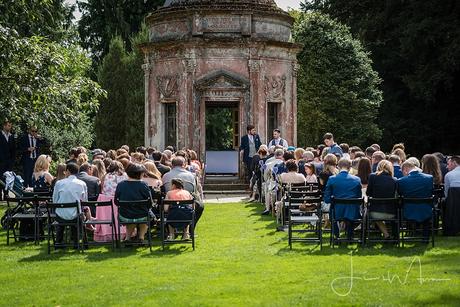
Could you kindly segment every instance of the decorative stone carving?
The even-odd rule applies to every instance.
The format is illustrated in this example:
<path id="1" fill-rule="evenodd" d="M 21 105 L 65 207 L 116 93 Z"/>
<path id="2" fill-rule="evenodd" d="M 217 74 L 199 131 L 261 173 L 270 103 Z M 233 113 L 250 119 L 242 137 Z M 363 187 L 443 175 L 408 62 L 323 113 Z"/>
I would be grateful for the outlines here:
<path id="1" fill-rule="evenodd" d="M 157 85 L 160 96 L 160 100 L 163 102 L 174 101 L 177 99 L 178 95 L 178 91 L 180 78 L 179 75 L 167 75 L 163 76 L 157 76 L 156 81 L 157 79 Z"/>
<path id="2" fill-rule="evenodd" d="M 259 72 L 261 64 L 260 65 L 260 60 L 252 60 L 252 59 L 248 61 L 248 64 L 249 70 L 251 73 L 255 72 Z"/>
<path id="3" fill-rule="evenodd" d="M 264 91 L 266 96 L 266 100 L 268 101 L 275 102 L 280 102 L 284 101 L 285 93 L 286 81 L 286 77 L 287 76 L 284 75 L 280 76 L 265 76 L 264 79 Z"/>
<path id="4" fill-rule="evenodd" d="M 242 35 L 249 36 L 251 35 L 251 15 L 227 15 L 217 14 L 201 15 L 197 13 L 193 17 L 192 29 L 193 35 L 197 36 L 199 35 L 203 35 L 203 33 L 241 33 Z"/>
<path id="5" fill-rule="evenodd" d="M 292 75 L 295 77 L 297 77 L 299 68 L 299 64 L 295 62 L 292 65 Z"/>

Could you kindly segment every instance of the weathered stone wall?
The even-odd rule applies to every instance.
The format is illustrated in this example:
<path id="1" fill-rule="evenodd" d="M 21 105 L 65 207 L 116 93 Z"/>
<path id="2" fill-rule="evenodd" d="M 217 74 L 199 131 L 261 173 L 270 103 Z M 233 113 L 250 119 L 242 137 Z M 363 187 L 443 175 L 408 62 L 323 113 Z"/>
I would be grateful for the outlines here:
<path id="1" fill-rule="evenodd" d="M 286 14 L 271 9 L 265 13 L 261 10 L 246 11 L 201 9 L 197 11 L 190 7 L 186 10 L 167 8 L 151 15 L 147 18 L 150 28 L 150 43 L 142 46 L 145 56 L 146 108 L 146 128 L 145 143 L 162 149 L 166 145 L 164 131 L 165 120 L 164 105 L 170 103 L 176 104 L 177 112 L 177 146 L 193 148 L 203 155 L 205 150 L 205 102 L 237 103 L 240 113 L 239 134 L 244 136 L 246 125 L 250 123 L 255 125 L 263 141 L 269 141 L 272 132 L 267 130 L 267 103 L 277 103 L 279 112 L 278 121 L 284 137 L 291 144 L 296 144 L 296 56 L 298 46 L 290 42 L 292 19 Z"/>

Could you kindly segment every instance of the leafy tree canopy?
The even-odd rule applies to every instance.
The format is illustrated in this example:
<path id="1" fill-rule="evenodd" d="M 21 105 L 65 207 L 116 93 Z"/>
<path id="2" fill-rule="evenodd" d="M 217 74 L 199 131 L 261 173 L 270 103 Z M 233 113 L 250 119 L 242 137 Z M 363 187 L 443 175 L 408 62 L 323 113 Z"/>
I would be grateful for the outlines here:
<path id="1" fill-rule="evenodd" d="M 337 140 L 344 140 L 355 145 L 361 145 L 378 140 L 382 133 L 375 122 L 379 106 L 382 100 L 382 94 L 378 87 L 381 80 L 371 66 L 371 60 L 359 41 L 353 38 L 348 28 L 324 15 L 316 13 L 307 13 L 291 12 L 296 20 L 294 31 L 294 38 L 296 42 L 303 44 L 303 48 L 298 57 L 299 68 L 298 83 L 298 139 L 299 145 L 313 145 L 322 141 L 322 135 L 327 131 L 333 132 Z"/>
<path id="2" fill-rule="evenodd" d="M 427 152 L 440 151 L 455 153 L 460 151 L 457 140 L 460 136 L 458 125 L 460 121 L 460 113 L 453 110 L 458 110 L 458 99 L 460 92 L 460 65 L 460 2 L 455 0 L 438 1 L 434 0 L 411 0 L 407 1 L 393 0 L 389 1 L 355 0 L 344 1 L 336 0 L 310 0 L 303 3 L 303 10 L 308 11 L 316 11 L 328 14 L 333 18 L 349 26 L 353 34 L 357 36 L 371 53 L 375 68 L 383 79 L 381 86 L 384 94 L 384 101 L 380 110 L 378 122 L 383 129 L 382 144 L 389 148 L 393 143 L 403 141 L 415 153 L 422 154 Z"/>

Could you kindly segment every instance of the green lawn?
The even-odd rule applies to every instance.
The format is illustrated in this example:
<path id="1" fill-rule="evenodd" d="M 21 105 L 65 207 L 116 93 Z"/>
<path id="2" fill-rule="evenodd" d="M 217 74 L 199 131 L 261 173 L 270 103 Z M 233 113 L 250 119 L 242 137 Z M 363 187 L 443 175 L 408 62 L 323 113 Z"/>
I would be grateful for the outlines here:
<path id="1" fill-rule="evenodd" d="M 163 253 L 157 242 L 152 253 L 143 248 L 113 252 L 105 248 L 93 248 L 83 254 L 71 251 L 54 252 L 49 257 L 46 253 L 46 244 L 37 247 L 32 244 L 18 243 L 6 247 L 5 232 L 1 231 L 0 244 L 0 304 L 5 306 L 28 305 L 44 306 L 93 305 L 191 305 L 271 305 L 275 306 L 298 305 L 418 305 L 460 305 L 460 239 L 438 237 L 435 248 L 419 245 L 403 248 L 374 246 L 366 248 L 342 247 L 333 250 L 326 244 L 322 251 L 312 245 L 296 244 L 291 252 L 287 246 L 287 233 L 274 231 L 275 226 L 271 217 L 260 217 L 260 204 L 208 204 L 198 227 L 197 249 L 193 252 L 190 246 L 171 246 Z M 354 278 L 350 279 L 351 260 L 353 264 Z M 397 274 L 401 280 L 392 279 Z M 412 262 L 412 269 L 407 273 Z"/>

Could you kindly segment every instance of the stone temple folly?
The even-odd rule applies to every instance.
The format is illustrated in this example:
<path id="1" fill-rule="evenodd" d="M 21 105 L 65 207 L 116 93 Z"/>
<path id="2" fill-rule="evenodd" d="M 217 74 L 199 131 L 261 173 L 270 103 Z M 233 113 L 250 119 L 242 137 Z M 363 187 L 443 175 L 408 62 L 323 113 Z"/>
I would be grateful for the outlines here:
<path id="1" fill-rule="evenodd" d="M 297 69 L 296 56 L 299 46 L 291 42 L 291 30 L 293 19 L 285 12 L 277 7 L 273 0 L 166 0 L 164 6 L 151 13 L 146 19 L 149 30 L 149 42 L 141 46 L 145 56 L 144 70 L 145 74 L 145 144 L 161 149 L 171 144 L 177 148 L 187 147 L 195 150 L 204 158 L 208 141 L 206 135 L 218 135 L 217 141 L 226 142 L 227 149 L 236 149 L 239 145 L 240 137 L 245 134 L 247 124 L 254 124 L 263 142 L 268 142 L 271 138 L 273 128 L 280 128 L 283 136 L 290 144 L 296 144 L 296 73 Z M 206 118 L 217 112 L 224 110 L 217 124 L 227 123 L 226 133 L 220 134 L 214 130 L 222 128 Z"/>

